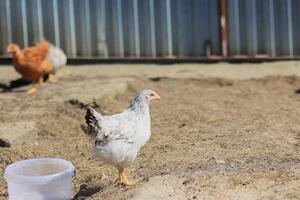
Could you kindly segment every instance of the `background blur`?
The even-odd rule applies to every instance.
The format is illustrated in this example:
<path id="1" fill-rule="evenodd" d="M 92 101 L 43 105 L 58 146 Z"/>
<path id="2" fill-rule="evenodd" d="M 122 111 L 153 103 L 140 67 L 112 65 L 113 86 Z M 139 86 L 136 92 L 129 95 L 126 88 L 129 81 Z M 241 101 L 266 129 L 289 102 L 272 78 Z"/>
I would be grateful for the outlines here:
<path id="1" fill-rule="evenodd" d="M 98 58 L 102 59 L 113 58 L 148 59 L 152 58 L 201 59 L 246 58 L 298 58 L 300 54 L 300 7 L 300 1 L 296 0 L 175 0 L 68 0 L 61 1 L 57 0 L 0 0 L 0 54 L 2 58 L 7 57 L 5 50 L 6 46 L 12 42 L 18 43 L 23 47 L 37 43 L 43 38 L 48 40 L 63 49 L 69 58 Z"/>

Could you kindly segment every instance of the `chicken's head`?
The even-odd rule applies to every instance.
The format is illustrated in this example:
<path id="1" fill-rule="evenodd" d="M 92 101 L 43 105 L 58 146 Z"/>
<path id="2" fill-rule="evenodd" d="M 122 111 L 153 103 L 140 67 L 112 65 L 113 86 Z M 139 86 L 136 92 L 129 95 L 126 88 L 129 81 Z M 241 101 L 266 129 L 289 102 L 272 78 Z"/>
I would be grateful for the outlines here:
<path id="1" fill-rule="evenodd" d="M 139 95 L 141 95 L 143 97 L 149 102 L 152 100 L 156 99 L 160 100 L 161 98 L 157 93 L 152 90 L 146 89 L 148 90 L 145 90 L 141 91 Z"/>
<path id="2" fill-rule="evenodd" d="M 7 53 L 9 54 L 13 54 L 11 55 L 16 54 L 19 52 L 20 52 L 20 47 L 16 44 L 12 43 L 8 45 L 7 48 Z"/>

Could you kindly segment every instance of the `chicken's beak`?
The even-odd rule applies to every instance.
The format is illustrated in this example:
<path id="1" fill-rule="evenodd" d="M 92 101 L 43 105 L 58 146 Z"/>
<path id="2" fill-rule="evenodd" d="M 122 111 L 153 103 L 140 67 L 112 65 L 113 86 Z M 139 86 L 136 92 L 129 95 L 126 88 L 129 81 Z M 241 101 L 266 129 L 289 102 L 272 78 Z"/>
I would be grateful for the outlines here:
<path id="1" fill-rule="evenodd" d="M 162 100 L 161 99 L 161 98 L 157 93 L 154 97 L 154 99 Z"/>

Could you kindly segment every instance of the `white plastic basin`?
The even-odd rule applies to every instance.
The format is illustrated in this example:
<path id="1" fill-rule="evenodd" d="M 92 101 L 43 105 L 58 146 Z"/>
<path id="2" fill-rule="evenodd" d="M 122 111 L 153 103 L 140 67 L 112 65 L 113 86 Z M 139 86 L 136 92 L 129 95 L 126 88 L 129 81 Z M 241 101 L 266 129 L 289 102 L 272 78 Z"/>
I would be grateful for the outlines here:
<path id="1" fill-rule="evenodd" d="M 75 169 L 71 162 L 62 159 L 48 158 L 37 158 L 28 160 L 18 161 L 8 166 L 5 170 L 4 175 L 8 185 L 8 194 L 10 200 L 70 200 L 72 197 L 72 178 Z"/>

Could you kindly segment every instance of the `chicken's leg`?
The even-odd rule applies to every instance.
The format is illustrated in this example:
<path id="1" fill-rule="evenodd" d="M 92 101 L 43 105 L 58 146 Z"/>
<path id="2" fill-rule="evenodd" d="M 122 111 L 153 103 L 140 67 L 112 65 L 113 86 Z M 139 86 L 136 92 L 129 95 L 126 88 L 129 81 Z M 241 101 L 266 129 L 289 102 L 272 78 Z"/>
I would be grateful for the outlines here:
<path id="1" fill-rule="evenodd" d="M 120 170 L 118 170 L 119 175 L 118 180 L 121 185 L 123 181 L 122 171 Z"/>
<path id="2" fill-rule="evenodd" d="M 44 83 L 43 78 L 44 77 L 40 77 L 40 79 L 39 77 L 37 81 L 39 85 L 43 85 L 43 81 Z"/>
<path id="3" fill-rule="evenodd" d="M 38 83 L 40 85 L 44 84 L 43 83 L 43 77 L 38 78 L 36 81 L 33 82 L 32 87 L 26 92 L 30 94 L 31 94 L 36 92 L 37 90 L 36 83 Z"/>
<path id="4" fill-rule="evenodd" d="M 125 186 L 132 186 L 136 185 L 134 183 L 130 183 L 127 178 L 126 176 L 123 168 L 122 168 L 120 169 L 119 170 L 119 183 Z"/>
<path id="5" fill-rule="evenodd" d="M 58 81 L 58 80 L 55 74 L 51 73 L 49 75 L 48 81 L 49 79 L 49 82 L 54 83 Z"/>
<path id="6" fill-rule="evenodd" d="M 31 87 L 27 92 L 29 94 L 35 93 L 37 91 L 36 84 L 35 82 L 34 82 Z"/>

